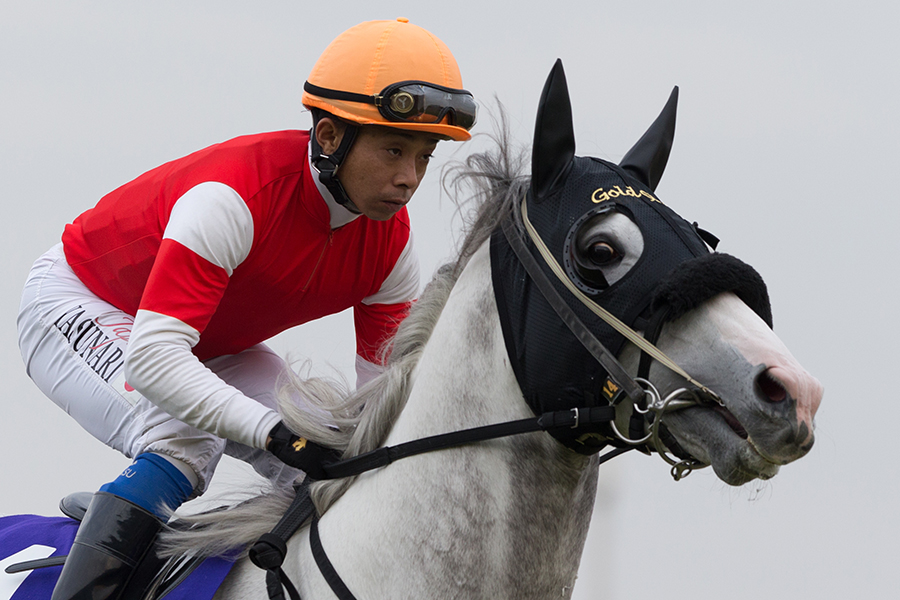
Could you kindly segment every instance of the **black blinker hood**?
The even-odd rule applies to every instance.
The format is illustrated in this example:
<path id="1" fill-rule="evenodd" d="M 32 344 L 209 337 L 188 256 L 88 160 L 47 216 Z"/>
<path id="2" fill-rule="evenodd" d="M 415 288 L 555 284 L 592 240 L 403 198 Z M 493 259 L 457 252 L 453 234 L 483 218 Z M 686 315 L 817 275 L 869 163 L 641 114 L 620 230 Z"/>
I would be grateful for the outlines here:
<path id="1" fill-rule="evenodd" d="M 617 166 L 598 159 L 575 157 L 564 185 L 553 195 L 537 203 L 530 192 L 527 198 L 529 219 L 561 266 L 564 262 L 563 250 L 569 230 L 582 215 L 598 206 L 592 199 L 599 188 L 615 196 L 603 202 L 615 204 L 614 209 L 630 217 L 640 228 L 645 243 L 642 255 L 628 274 L 591 298 L 627 324 L 632 324 L 649 308 L 657 282 L 682 263 L 707 254 L 708 250 L 691 225 L 656 199 L 648 189 Z M 495 230 L 491 240 L 492 277 L 501 323 L 510 361 L 526 400 L 536 414 L 570 408 L 608 405 L 609 397 L 603 390 L 607 375 L 594 358 L 577 340 L 538 291 L 501 232 Z M 544 273 L 577 316 L 610 352 L 618 354 L 625 339 L 575 298 L 544 262 L 529 239 L 527 245 Z M 553 431 L 552 435 L 569 447 L 582 453 L 593 453 L 602 448 L 611 433 L 604 423 L 590 431 L 580 430 Z"/>
<path id="2" fill-rule="evenodd" d="M 673 137 L 677 87 L 662 113 L 619 165 L 595 158 L 575 157 L 570 103 L 561 62 L 557 61 L 546 83 L 539 106 L 532 160 L 532 184 L 526 198 L 529 219 L 559 264 L 564 265 L 563 249 L 574 225 L 585 213 L 609 206 L 632 219 L 641 230 L 645 249 L 633 268 L 612 285 L 591 298 L 630 326 L 653 305 L 667 304 L 670 315 L 681 315 L 709 297 L 706 291 L 688 291 L 699 271 L 707 272 L 713 281 L 703 287 L 707 290 L 720 289 L 719 274 L 730 271 L 735 281 L 726 284 L 771 324 L 771 316 L 764 285 L 758 294 L 761 278 L 745 285 L 746 271 L 739 268 L 708 271 L 709 265 L 726 255 L 711 254 L 696 228 L 659 201 L 654 192 L 667 160 Z M 605 372 L 560 319 L 535 286 L 499 228 L 492 234 L 490 248 L 493 285 L 508 356 L 526 401 L 535 413 L 607 405 L 612 397 Z M 625 339 L 575 298 L 551 271 L 526 235 L 528 249 L 541 265 L 541 269 L 572 310 L 608 350 L 617 355 Z M 550 431 L 557 440 L 579 453 L 591 454 L 600 450 L 614 436 L 606 423 L 585 428 Z M 734 268 L 733 261 L 753 270 L 730 256 L 725 260 Z M 656 292 L 659 281 L 669 281 Z M 679 265 L 698 265 L 680 270 Z"/>

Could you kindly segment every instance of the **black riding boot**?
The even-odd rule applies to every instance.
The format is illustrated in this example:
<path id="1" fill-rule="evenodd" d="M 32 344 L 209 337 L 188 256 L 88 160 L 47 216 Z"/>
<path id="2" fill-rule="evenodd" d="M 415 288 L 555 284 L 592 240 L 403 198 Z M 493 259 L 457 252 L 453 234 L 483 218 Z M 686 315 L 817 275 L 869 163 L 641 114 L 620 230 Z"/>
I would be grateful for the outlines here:
<path id="1" fill-rule="evenodd" d="M 115 495 L 98 491 L 94 496 L 76 535 L 73 545 L 50 600 L 117 600 L 163 525 L 155 515 L 136 505 Z"/>

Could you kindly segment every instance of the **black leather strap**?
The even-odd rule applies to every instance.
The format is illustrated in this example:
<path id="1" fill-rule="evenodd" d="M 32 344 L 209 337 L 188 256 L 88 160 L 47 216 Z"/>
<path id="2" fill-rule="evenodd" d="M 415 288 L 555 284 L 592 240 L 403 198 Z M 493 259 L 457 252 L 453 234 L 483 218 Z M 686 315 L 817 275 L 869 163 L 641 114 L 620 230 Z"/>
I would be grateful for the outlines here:
<path id="1" fill-rule="evenodd" d="M 523 433 L 567 427 L 575 428 L 592 424 L 611 422 L 615 419 L 615 407 L 611 406 L 591 407 L 544 413 L 539 417 L 484 426 L 427 437 L 394 446 L 385 447 L 336 463 L 324 465 L 327 480 L 347 477 L 385 466 L 399 459 L 436 450 Z"/>
<path id="2" fill-rule="evenodd" d="M 510 246 L 544 298 L 575 337 L 606 371 L 611 379 L 623 389 L 627 397 L 634 401 L 640 400 L 643 396 L 643 391 L 625 371 L 613 354 L 597 339 L 562 298 L 542 271 L 539 264 L 528 249 L 513 225 L 512 220 L 510 216 L 502 221 L 502 230 Z"/>
<path id="3" fill-rule="evenodd" d="M 64 565 L 67 555 L 62 556 L 53 556 L 43 559 L 31 560 L 12 564 L 3 569 L 6 574 L 13 574 L 31 570 Z"/>
<path id="4" fill-rule="evenodd" d="M 270 600 L 285 600 L 284 591 L 285 589 L 292 600 L 301 600 L 298 592 L 281 567 L 287 551 L 286 542 L 316 511 L 309 493 L 310 480 L 305 479 L 296 489 L 296 495 L 290 507 L 272 531 L 260 537 L 249 550 L 249 557 L 253 563 L 266 571 L 266 586 Z"/>
<path id="5" fill-rule="evenodd" d="M 664 306 L 659 308 L 651 315 L 646 324 L 646 328 L 644 332 L 644 336 L 650 343 L 655 345 L 659 339 L 663 325 L 669 320 L 668 317 L 670 310 L 668 306 Z M 650 380 L 649 373 L 653 358 L 648 354 L 642 350 L 638 370 L 638 377 Z"/>
<path id="6" fill-rule="evenodd" d="M 376 106 L 376 95 L 367 95 L 325 88 L 311 84 L 308 80 L 304 84 L 304 91 L 323 98 L 371 104 Z"/>
<path id="7" fill-rule="evenodd" d="M 314 517 L 310 527 L 310 545 L 313 556 L 320 571 L 332 590 L 339 600 L 356 600 L 355 596 L 349 590 L 336 571 L 328 558 L 322 545 L 318 530 L 318 518 Z"/>
<path id="8" fill-rule="evenodd" d="M 339 600 L 356 600 L 356 598 L 345 584 L 328 558 L 321 541 L 318 529 L 318 517 L 314 515 L 310 527 L 309 537 L 311 550 L 315 561 L 320 571 L 332 590 Z M 580 410 L 592 412 L 585 419 L 593 418 L 597 419 L 608 420 L 615 417 L 615 410 L 612 406 Z M 600 457 L 599 464 L 603 463 L 635 448 L 630 446 L 629 447 L 617 448 Z M 559 413 L 548 413 L 542 416 L 551 419 Z M 582 420 L 573 413 L 570 421 L 579 421 Z M 511 425 L 524 422 L 519 421 L 501 424 L 503 425 Z M 570 419 L 563 419 L 567 423 L 562 423 L 558 426 L 567 426 Z M 527 422 L 537 422 L 528 418 Z"/>

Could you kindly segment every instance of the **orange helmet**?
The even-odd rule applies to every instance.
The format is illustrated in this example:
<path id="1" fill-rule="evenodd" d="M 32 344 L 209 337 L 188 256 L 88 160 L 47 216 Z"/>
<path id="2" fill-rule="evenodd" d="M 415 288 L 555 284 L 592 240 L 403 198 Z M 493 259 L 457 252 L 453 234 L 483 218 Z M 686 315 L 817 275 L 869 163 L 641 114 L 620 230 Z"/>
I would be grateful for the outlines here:
<path id="1" fill-rule="evenodd" d="M 302 102 L 307 108 L 318 108 L 342 119 L 362 125 L 376 124 L 402 129 L 435 133 L 459 141 L 470 140 L 469 130 L 475 123 L 477 106 L 472 94 L 462 88 L 462 79 L 456 62 L 447 46 L 430 32 L 399 17 L 396 21 L 368 21 L 351 28 L 335 39 L 320 56 L 304 86 Z"/>

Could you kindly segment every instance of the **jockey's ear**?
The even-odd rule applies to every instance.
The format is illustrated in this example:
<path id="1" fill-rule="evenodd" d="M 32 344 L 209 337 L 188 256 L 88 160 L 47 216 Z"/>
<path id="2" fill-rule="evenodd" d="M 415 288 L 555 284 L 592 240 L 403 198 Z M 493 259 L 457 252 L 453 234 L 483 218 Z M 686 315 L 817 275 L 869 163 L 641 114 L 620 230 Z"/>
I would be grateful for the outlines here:
<path id="1" fill-rule="evenodd" d="M 340 120 L 332 117 L 323 117 L 316 122 L 315 133 L 316 139 L 324 155 L 330 155 L 334 153 L 340 145 L 341 140 L 346 129 L 346 124 Z"/>

